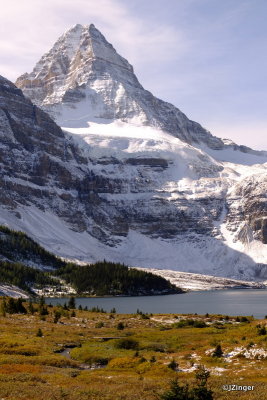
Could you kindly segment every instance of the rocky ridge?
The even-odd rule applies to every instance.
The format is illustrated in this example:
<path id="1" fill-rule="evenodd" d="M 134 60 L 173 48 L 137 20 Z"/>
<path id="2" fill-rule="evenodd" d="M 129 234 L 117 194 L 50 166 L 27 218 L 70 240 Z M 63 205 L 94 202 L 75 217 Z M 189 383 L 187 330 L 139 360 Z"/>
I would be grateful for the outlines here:
<path id="1" fill-rule="evenodd" d="M 242 148 L 214 137 L 198 124 L 190 121 L 175 107 L 155 98 L 140 85 L 129 63 L 119 55 L 94 26 L 84 27 L 78 24 L 61 37 L 50 52 L 44 55 L 31 74 L 25 74 L 16 81 L 23 92 L 66 127 L 62 131 L 48 115 L 23 96 L 22 92 L 4 78 L 0 79 L 0 139 L 1 183 L 5 190 L 1 194 L 0 222 L 25 231 L 47 248 L 59 255 L 84 261 L 96 261 L 104 258 L 114 261 L 123 261 L 132 266 L 163 268 L 244 279 L 266 279 L 266 163 L 265 153 Z M 227 158 L 234 160 L 235 164 L 227 162 Z"/>
<path id="2" fill-rule="evenodd" d="M 199 124 L 190 120 L 177 108 L 171 104 L 158 99 L 142 87 L 134 73 L 133 67 L 122 57 L 118 54 L 114 48 L 94 25 L 84 25 L 77 24 L 70 29 L 60 37 L 50 51 L 41 58 L 31 73 L 25 73 L 17 79 L 16 84 L 34 103 L 50 113 L 61 127 L 86 127 L 89 121 L 109 122 L 113 120 L 119 120 L 141 126 L 152 126 L 161 129 L 190 144 L 196 145 L 205 144 L 212 149 L 232 148 L 244 152 L 255 152 L 247 147 L 228 142 L 214 136 Z M 256 151 L 256 155 L 262 153 Z"/>
<path id="3" fill-rule="evenodd" d="M 66 221 L 71 223 L 72 228 L 78 231 L 89 230 L 93 236 L 111 245 L 119 239 L 112 236 L 127 236 L 129 229 L 138 229 L 144 234 L 167 238 L 184 231 L 209 232 L 212 228 L 212 219 L 220 212 L 220 200 L 215 195 L 209 199 L 207 209 L 203 212 L 203 199 L 190 200 L 181 194 L 170 202 L 166 197 L 166 189 L 161 187 L 169 177 L 169 165 L 179 162 L 186 164 L 189 172 L 199 177 L 219 177 L 220 165 L 197 150 L 181 143 L 177 149 L 188 152 L 187 157 L 180 156 L 178 160 L 171 160 L 157 157 L 135 158 L 123 153 L 121 159 L 96 155 L 79 148 L 71 136 L 64 132 L 52 121 L 50 117 L 24 97 L 21 91 L 2 77 L 0 83 L 0 99 L 3 140 L 1 146 L 1 159 L 3 167 L 1 171 L 1 183 L 6 190 L 2 193 L 1 203 L 13 208 L 17 208 L 17 203 L 27 206 L 33 204 L 43 211 L 48 208 Z M 196 216 L 192 211 L 193 207 L 196 211 Z"/>

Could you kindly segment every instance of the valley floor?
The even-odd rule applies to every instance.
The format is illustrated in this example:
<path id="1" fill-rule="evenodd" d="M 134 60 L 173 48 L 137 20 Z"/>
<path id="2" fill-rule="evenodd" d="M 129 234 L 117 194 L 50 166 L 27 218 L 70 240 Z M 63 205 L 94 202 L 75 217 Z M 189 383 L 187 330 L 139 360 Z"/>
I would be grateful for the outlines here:
<path id="1" fill-rule="evenodd" d="M 214 399 L 223 400 L 234 399 L 237 395 L 244 399 L 265 400 L 267 387 L 267 337 L 265 328 L 266 320 L 254 320 L 250 317 L 233 317 L 218 315 L 192 315 L 162 314 L 148 315 L 141 312 L 132 315 L 69 309 L 62 307 L 47 307 L 44 313 L 40 305 L 34 304 L 30 314 L 30 303 L 23 303 L 29 313 L 25 314 L 8 314 L 0 317 L 1 328 L 0 343 L 0 398 L 7 400 L 55 400 L 63 399 L 72 400 L 153 400 L 169 388 L 170 381 L 177 377 L 180 383 L 195 384 L 195 373 L 198 365 L 204 365 L 211 373 L 207 386 L 212 389 Z M 223 390 L 223 385 L 253 385 L 255 389 L 241 392 Z M 219 343 L 223 353 L 219 356 L 213 356 L 214 350 Z"/>

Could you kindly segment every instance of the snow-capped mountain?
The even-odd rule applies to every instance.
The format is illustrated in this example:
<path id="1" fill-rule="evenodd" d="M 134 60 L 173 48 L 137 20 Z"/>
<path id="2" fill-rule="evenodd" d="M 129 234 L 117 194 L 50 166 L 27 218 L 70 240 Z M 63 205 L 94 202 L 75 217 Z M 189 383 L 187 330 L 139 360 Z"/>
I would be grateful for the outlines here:
<path id="1" fill-rule="evenodd" d="M 50 51 L 43 56 L 30 74 L 26 73 L 17 79 L 16 84 L 34 103 L 50 113 L 60 126 L 67 127 L 79 128 L 88 126 L 88 122 L 109 123 L 114 120 L 118 120 L 140 126 L 149 126 L 158 128 L 190 144 L 199 145 L 206 144 L 210 149 L 239 148 L 231 141 L 226 142 L 212 135 L 199 124 L 190 120 L 177 108 L 171 104 L 158 99 L 142 87 L 134 73 L 133 68 L 128 61 L 119 55 L 113 47 L 93 24 L 89 26 L 84 26 L 77 24 L 60 37 Z M 252 150 L 240 145 L 239 150 L 246 152 Z"/>
<path id="2" fill-rule="evenodd" d="M 25 231 L 51 251 L 62 256 L 83 261 L 93 261 L 105 258 L 111 261 L 122 261 L 133 266 L 157 268 L 247 279 L 266 279 L 267 253 L 267 220 L 266 187 L 267 154 L 214 137 L 197 123 L 191 121 L 177 108 L 156 98 L 140 85 L 129 63 L 120 56 L 93 25 L 87 26 L 76 25 L 62 36 L 48 53 L 43 56 L 31 73 L 22 75 L 16 83 L 32 101 L 46 111 L 62 126 L 63 131 L 43 112 L 24 97 L 21 91 L 4 79 L 0 79 L 0 131 L 1 183 L 5 189 L 1 195 L 0 222 Z"/>

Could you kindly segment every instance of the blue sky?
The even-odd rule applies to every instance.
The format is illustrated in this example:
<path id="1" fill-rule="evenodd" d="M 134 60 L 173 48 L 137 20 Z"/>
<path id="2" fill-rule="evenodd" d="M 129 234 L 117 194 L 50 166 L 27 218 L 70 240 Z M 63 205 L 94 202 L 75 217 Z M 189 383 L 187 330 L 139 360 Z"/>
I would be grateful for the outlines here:
<path id="1" fill-rule="evenodd" d="M 0 73 L 13 81 L 22 73 L 31 71 L 34 65 L 64 31 L 76 23 L 88 24 L 94 23 L 119 52 L 133 64 L 136 73 L 143 86 L 159 97 L 176 105 L 190 118 L 200 123 L 217 136 L 230 138 L 238 143 L 261 149 L 267 149 L 267 22 L 267 0 L 134 0 L 128 1 L 116 0 L 22 0 L 11 0 L 2 5 L 0 19 Z"/>

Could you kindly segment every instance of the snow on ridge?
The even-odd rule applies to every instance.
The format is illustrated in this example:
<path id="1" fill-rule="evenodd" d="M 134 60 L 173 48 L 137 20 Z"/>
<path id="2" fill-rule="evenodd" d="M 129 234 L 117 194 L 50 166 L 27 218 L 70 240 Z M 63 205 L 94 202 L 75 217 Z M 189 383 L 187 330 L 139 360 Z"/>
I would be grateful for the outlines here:
<path id="1" fill-rule="evenodd" d="M 81 128 L 77 128 L 63 127 L 62 129 L 74 139 L 78 143 L 81 148 L 90 152 L 90 156 L 94 151 L 101 149 L 104 156 L 112 156 L 122 158 L 129 154 L 136 156 L 152 156 L 157 153 L 159 157 L 165 157 L 170 160 L 178 153 L 183 155 L 184 159 L 189 158 L 191 153 L 194 158 L 210 160 L 208 162 L 224 167 L 224 175 L 227 174 L 237 178 L 241 175 L 244 176 L 251 175 L 260 171 L 264 172 L 267 168 L 267 155 L 263 154 L 262 155 L 246 153 L 229 148 L 221 150 L 213 150 L 204 145 L 200 147 L 191 145 L 164 131 L 159 128 L 148 126 L 143 126 L 138 123 L 128 123 L 117 120 L 111 122 L 107 120 L 99 121 L 87 122 L 88 126 Z"/>
<path id="2" fill-rule="evenodd" d="M 257 264 L 248 256 L 230 248 L 221 241 L 211 237 L 191 235 L 185 235 L 179 240 L 165 240 L 158 238 L 151 238 L 135 231 L 130 231 L 126 238 L 119 238 L 120 242 L 117 246 L 111 247 L 104 244 L 86 232 L 81 233 L 72 231 L 60 218 L 49 212 L 44 212 L 32 206 L 30 207 L 20 207 L 15 211 L 20 213 L 20 218 L 4 209 L 0 209 L 0 224 L 5 224 L 14 229 L 22 230 L 47 249 L 59 256 L 69 259 L 76 259 L 87 263 L 99 261 L 105 259 L 116 262 L 122 262 L 133 267 L 149 268 L 171 270 L 224 277 L 230 277 L 234 279 L 255 280 L 255 269 Z M 241 266 L 244 271 L 242 275 L 239 271 Z"/>
<path id="3" fill-rule="evenodd" d="M 216 161 L 202 151 L 163 131 L 156 128 L 140 126 L 132 124 L 117 121 L 107 124 L 90 123 L 87 128 L 63 128 L 67 134 L 71 136 L 74 141 L 90 159 L 98 159 L 102 157 L 111 157 L 120 160 L 125 160 L 130 157 L 139 158 L 161 158 L 168 161 L 174 162 L 173 175 L 172 180 L 177 181 L 185 177 L 193 179 L 198 178 L 205 169 L 208 175 L 216 175 L 219 170 L 222 169 L 221 163 Z"/>
<path id="4" fill-rule="evenodd" d="M 255 151 L 243 152 L 239 150 L 241 149 L 236 149 L 236 144 L 231 144 L 224 143 L 227 145 L 223 149 L 215 150 L 210 148 L 206 145 L 203 144 L 199 147 L 208 154 L 215 159 L 224 163 L 228 163 L 236 165 L 253 166 L 258 164 L 262 164 L 267 163 L 267 151 Z"/>
<path id="5" fill-rule="evenodd" d="M 151 268 L 136 268 L 138 269 L 155 274 L 164 278 L 183 289 L 188 290 L 196 291 L 207 290 L 215 290 L 227 288 L 265 288 L 266 284 L 257 282 L 240 280 L 208 275 L 190 273 L 178 271 L 171 270 L 167 270 Z"/>
<path id="6" fill-rule="evenodd" d="M 24 291 L 16 286 L 12 285 L 2 284 L 0 282 L 0 296 L 7 296 L 15 298 L 23 298 L 25 299 L 29 297 L 29 295 Z"/>

